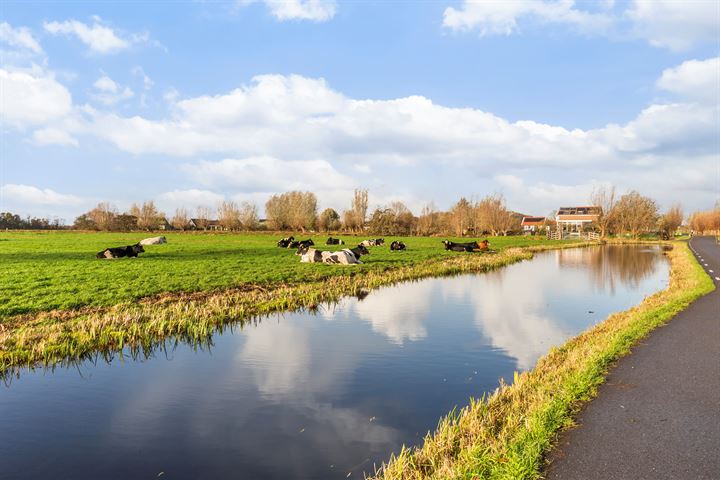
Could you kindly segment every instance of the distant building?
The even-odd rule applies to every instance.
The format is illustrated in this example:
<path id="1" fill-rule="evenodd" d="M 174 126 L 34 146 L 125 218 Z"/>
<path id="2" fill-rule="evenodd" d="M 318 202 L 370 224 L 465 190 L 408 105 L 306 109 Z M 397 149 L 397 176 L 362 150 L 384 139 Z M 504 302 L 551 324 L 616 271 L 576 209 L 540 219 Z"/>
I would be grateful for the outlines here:
<path id="1" fill-rule="evenodd" d="M 521 222 L 521 226 L 524 233 L 535 233 L 544 231 L 550 223 L 550 222 L 554 223 L 553 221 L 548 219 L 544 217 L 528 216 L 524 216 Z"/>
<path id="2" fill-rule="evenodd" d="M 211 220 L 203 219 L 191 218 L 188 224 L 190 229 L 197 230 L 209 230 L 218 231 L 223 229 L 219 221 L 217 220 Z"/>
<path id="3" fill-rule="evenodd" d="M 558 229 L 567 232 L 582 232 L 586 227 L 596 223 L 601 212 L 600 207 L 594 206 L 579 206 L 575 207 L 562 207 L 558 209 L 555 219 Z"/>

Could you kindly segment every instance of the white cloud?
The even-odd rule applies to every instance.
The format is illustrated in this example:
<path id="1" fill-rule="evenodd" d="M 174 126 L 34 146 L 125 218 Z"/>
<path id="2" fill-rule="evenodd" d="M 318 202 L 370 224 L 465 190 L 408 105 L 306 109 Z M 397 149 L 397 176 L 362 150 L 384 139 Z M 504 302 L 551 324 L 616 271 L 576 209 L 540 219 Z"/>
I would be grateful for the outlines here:
<path id="1" fill-rule="evenodd" d="M 643 38 L 652 45 L 673 50 L 685 50 L 697 44 L 716 42 L 720 32 L 720 8 L 717 2 L 710 0 L 634 0 L 622 12 L 613 12 L 615 5 L 612 1 L 596 4 L 604 11 L 594 12 L 578 9 L 574 0 L 483 1 L 478 0 L 464 0 L 459 8 L 451 7 L 446 8 L 443 15 L 443 26 L 455 32 L 477 31 L 481 36 L 514 34 L 521 29 L 521 22 L 545 24 L 562 24 L 570 26 L 582 33 L 607 35 L 616 38 Z"/>
<path id="2" fill-rule="evenodd" d="M 318 22 L 324 22 L 333 18 L 337 9 L 337 5 L 335 0 L 262 0 L 269 9 L 272 15 L 280 21 L 295 20 L 308 20 Z M 238 4 L 242 6 L 250 5 L 258 0 L 239 0 Z"/>
<path id="3" fill-rule="evenodd" d="M 344 190 L 353 188 L 354 184 L 352 179 L 340 173 L 328 162 L 324 160 L 309 160 L 287 161 L 265 156 L 240 159 L 224 159 L 220 161 L 202 161 L 197 164 L 187 164 L 183 166 L 183 170 L 202 185 L 229 188 L 243 192 L 270 192 L 311 189 L 315 191 L 334 190 Z"/>
<path id="4" fill-rule="evenodd" d="M 90 51 L 96 54 L 109 54 L 118 52 L 129 48 L 134 44 L 148 43 L 150 40 L 149 34 L 145 32 L 124 35 L 117 32 L 110 27 L 102 23 L 102 20 L 98 17 L 93 17 L 93 24 L 91 25 L 73 19 L 62 22 L 45 22 L 43 25 L 45 30 L 52 34 L 58 34 L 71 35 L 76 37 L 89 47 Z"/>
<path id="5" fill-rule="evenodd" d="M 8 22 L 0 23 L 0 41 L 14 47 L 29 50 L 36 54 L 42 54 L 43 52 L 42 48 L 37 40 L 33 36 L 29 29 L 25 27 L 13 28 Z"/>
<path id="6" fill-rule="evenodd" d="M 69 91 L 51 76 L 43 72 L 23 71 L 10 71 L 0 68 L 0 117 L 2 122 L 18 128 L 22 128 L 34 125 L 42 125 L 61 118 L 70 113 L 72 106 L 72 99 Z"/>
<path id="7" fill-rule="evenodd" d="M 134 96 L 134 92 L 128 87 L 123 87 L 119 85 L 108 76 L 104 75 L 95 81 L 93 85 L 96 91 L 92 96 L 95 100 L 105 105 L 110 106 L 129 99 Z"/>
<path id="8" fill-rule="evenodd" d="M 689 60 L 674 68 L 666 69 L 657 83 L 658 88 L 674 93 L 686 98 L 702 100 L 717 105 L 720 94 L 720 57 L 703 60 Z"/>
<path id="9" fill-rule="evenodd" d="M 59 128 L 50 127 L 33 131 L 33 139 L 37 145 L 50 145 L 73 146 L 79 146 L 78 141 L 66 131 Z"/>
<path id="10" fill-rule="evenodd" d="M 78 196 L 66 194 L 62 194 L 50 189 L 43 189 L 33 186 L 18 184 L 6 184 L 0 187 L 0 194 L 3 198 L 3 200 L 13 204 L 51 205 L 76 206 L 85 203 L 85 200 Z"/>
<path id="11" fill-rule="evenodd" d="M 542 0 L 507 1 L 488 1 L 464 0 L 460 8 L 449 7 L 445 9 L 443 16 L 443 26 L 454 31 L 466 31 L 477 30 L 481 36 L 492 35 L 510 35 L 518 29 L 518 19 L 525 17 L 529 17 L 541 23 L 554 23 L 570 25 L 579 29 L 584 32 L 595 32 L 607 29 L 611 23 L 611 17 L 601 13 L 592 13 L 575 8 L 573 0 L 546 1 Z"/>
<path id="12" fill-rule="evenodd" d="M 200 206 L 204 206 L 213 208 L 225 199 L 224 195 L 209 190 L 191 189 L 185 190 L 176 190 L 163 193 L 157 196 L 158 206 L 170 215 L 177 208 L 181 207 L 190 208 L 189 215 L 194 216 L 195 212 L 191 209 Z"/>
<path id="13" fill-rule="evenodd" d="M 711 42 L 717 45 L 717 41 L 720 36 L 720 4 L 712 0 L 690 0 L 686 1 L 670 0 L 635 0 L 626 13 L 627 17 L 634 22 L 634 30 L 637 35 L 648 40 L 654 46 L 668 48 L 672 50 L 686 50 L 699 43 Z"/>
<path id="14" fill-rule="evenodd" d="M 704 159 L 717 154 L 717 126 L 720 122 L 720 106 L 702 91 L 712 91 L 714 60 L 691 61 L 663 73 L 657 87 L 677 94 L 672 103 L 651 104 L 628 123 L 587 130 L 571 129 L 526 120 L 514 122 L 474 108 L 447 108 L 419 95 L 389 100 L 352 99 L 334 90 L 323 80 L 298 76 L 266 75 L 255 77 L 251 83 L 223 94 L 171 99 L 166 118 L 126 117 L 87 105 L 73 108 L 69 95 L 60 111 L 20 118 L 35 109 L 10 102 L 12 114 L 3 116 L 16 126 L 37 125 L 33 138 L 37 143 L 74 145 L 85 136 L 108 141 L 123 151 L 139 155 L 157 154 L 175 157 L 205 157 L 176 165 L 189 181 L 189 186 L 216 194 L 211 204 L 222 198 L 247 199 L 260 205 L 273 193 L 296 189 L 316 191 L 322 207 L 349 205 L 350 192 L 354 187 L 369 186 L 375 203 L 399 198 L 417 211 L 427 201 L 496 191 L 498 183 L 514 195 L 508 195 L 509 207 L 529 213 L 543 213 L 561 203 L 584 201 L 595 183 L 611 180 L 613 176 L 638 181 L 631 189 L 644 184 L 643 179 L 662 171 L 697 184 L 697 178 L 713 178 L 716 167 Z M 96 82 L 97 94 L 123 95 L 124 89 L 106 76 Z M 45 73 L 7 72 L 31 84 L 43 80 L 68 93 Z M 657 179 L 646 193 L 668 203 L 673 195 Z M 712 195 L 703 187 L 689 194 L 690 203 L 708 202 Z M 42 107 L 63 105 L 54 99 L 36 102 Z M 195 205 L 209 202 L 190 198 L 181 204 Z M 52 88 L 37 88 L 39 96 L 51 93 Z M 12 98 L 28 97 L 15 88 Z M 678 165 L 693 175 L 678 175 Z M 517 186 L 521 180 L 530 196 Z M 454 187 L 435 188 L 446 183 Z M 537 203 L 524 202 L 526 196 Z"/>
<path id="15" fill-rule="evenodd" d="M 133 75 L 141 77 L 143 82 L 143 87 L 145 91 L 151 89 L 154 84 L 153 80 L 146 74 L 143 68 L 139 66 L 135 66 L 131 71 Z"/>

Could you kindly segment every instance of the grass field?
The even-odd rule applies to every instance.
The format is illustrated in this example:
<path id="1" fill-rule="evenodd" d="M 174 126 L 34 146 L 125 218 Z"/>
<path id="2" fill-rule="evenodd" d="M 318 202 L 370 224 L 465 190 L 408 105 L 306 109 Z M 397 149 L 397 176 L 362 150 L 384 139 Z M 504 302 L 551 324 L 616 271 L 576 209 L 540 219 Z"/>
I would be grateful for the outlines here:
<path id="1" fill-rule="evenodd" d="M 363 258 L 364 265 L 350 267 L 332 266 L 321 264 L 301 264 L 293 251 L 276 247 L 275 242 L 284 234 L 245 234 L 167 233 L 168 244 L 145 247 L 146 253 L 135 259 L 97 260 L 94 254 L 108 247 L 127 245 L 156 234 L 139 233 L 29 232 L 0 232 L 0 318 L 55 309 L 73 309 L 85 306 L 106 306 L 167 292 L 192 292 L 216 290 L 249 283 L 258 284 L 292 283 L 322 280 L 333 276 L 365 271 L 382 271 L 395 267 L 417 264 L 429 259 L 464 255 L 443 251 L 440 238 L 404 237 L 409 249 L 405 252 L 389 252 L 389 240 L 384 247 L 371 247 L 371 255 Z M 500 250 L 510 247 L 563 243 L 532 237 L 490 237 L 492 248 Z M 362 238 L 343 236 L 344 240 L 352 247 Z M 327 236 L 314 235 L 315 242 L 322 245 Z M 329 250 L 344 248 L 339 246 L 323 247 Z"/>

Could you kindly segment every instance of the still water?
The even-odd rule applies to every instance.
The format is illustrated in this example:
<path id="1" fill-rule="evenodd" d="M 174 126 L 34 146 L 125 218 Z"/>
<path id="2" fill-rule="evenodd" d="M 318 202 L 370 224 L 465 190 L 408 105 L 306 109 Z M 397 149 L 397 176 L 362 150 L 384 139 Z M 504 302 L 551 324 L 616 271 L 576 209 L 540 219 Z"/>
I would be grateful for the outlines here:
<path id="1" fill-rule="evenodd" d="M 668 284 L 668 263 L 659 248 L 608 246 L 540 253 L 533 259 L 484 274 L 425 280 L 374 290 L 365 299 L 349 298 L 311 313 L 283 313 L 214 336 L 212 348 L 199 350 L 183 344 L 156 352 L 150 359 L 89 362 L 52 371 L 25 371 L 0 389 L 0 478 L 106 479 L 151 478 L 182 479 L 305 479 L 360 478 L 404 444 L 417 444 L 447 411 L 496 388 L 501 377 L 511 382 L 514 371 L 530 369 L 544 353 L 616 311 L 627 309 Z"/>

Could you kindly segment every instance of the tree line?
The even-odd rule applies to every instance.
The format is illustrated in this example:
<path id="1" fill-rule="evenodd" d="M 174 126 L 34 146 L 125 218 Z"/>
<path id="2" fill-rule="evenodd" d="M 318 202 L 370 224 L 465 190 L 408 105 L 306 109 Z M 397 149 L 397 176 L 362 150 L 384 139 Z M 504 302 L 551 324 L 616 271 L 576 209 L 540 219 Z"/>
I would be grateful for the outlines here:
<path id="1" fill-rule="evenodd" d="M 348 209 L 340 211 L 328 207 L 318 213 L 318 199 L 312 191 L 293 191 L 272 195 L 265 204 L 266 219 L 260 220 L 257 205 L 247 202 L 222 201 L 216 207 L 198 206 L 191 212 L 185 207 L 177 208 L 171 217 L 160 211 L 152 201 L 132 204 L 128 211 L 122 212 L 108 202 L 101 202 L 93 209 L 77 217 L 72 227 L 77 229 L 105 231 L 214 229 L 230 231 L 281 230 L 358 233 L 365 232 L 381 235 L 451 235 L 455 236 L 506 235 L 521 232 L 522 214 L 509 210 L 502 194 L 491 194 L 477 200 L 461 197 L 448 211 L 438 211 L 433 203 L 426 204 L 417 216 L 403 202 L 395 201 L 370 211 L 368 189 L 355 189 Z M 589 199 L 591 205 L 599 207 L 598 218 L 589 228 L 603 236 L 618 234 L 637 236 L 647 233 L 657 233 L 665 237 L 671 237 L 684 222 L 685 216 L 680 204 L 674 205 L 662 213 L 653 199 L 633 190 L 618 196 L 614 187 L 606 186 L 594 190 Z M 23 219 L 11 213 L 1 213 L 0 228 L 11 229 L 48 229 L 61 227 L 58 221 L 31 218 Z M 720 232 L 720 204 L 713 209 L 694 213 L 688 219 L 689 228 L 699 233 Z M 554 211 L 546 217 L 545 226 L 553 228 Z"/>
<path id="2" fill-rule="evenodd" d="M 64 228 L 60 219 L 38 218 L 28 216 L 24 218 L 17 214 L 14 214 L 10 212 L 0 212 L 0 229 L 50 230 L 55 229 L 60 229 Z"/>

